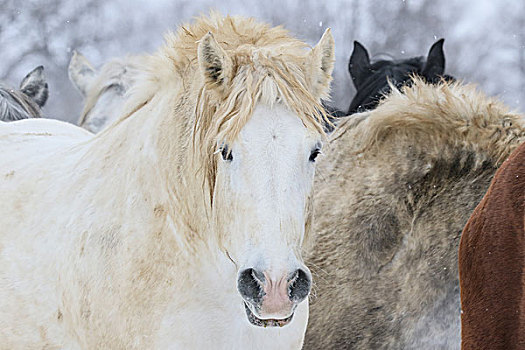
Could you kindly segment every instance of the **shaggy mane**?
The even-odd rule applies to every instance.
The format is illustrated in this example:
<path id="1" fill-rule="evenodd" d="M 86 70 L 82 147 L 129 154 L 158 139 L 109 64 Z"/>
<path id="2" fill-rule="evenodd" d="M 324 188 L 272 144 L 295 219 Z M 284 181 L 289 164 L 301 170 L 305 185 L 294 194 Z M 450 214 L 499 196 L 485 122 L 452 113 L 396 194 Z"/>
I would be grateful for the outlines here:
<path id="1" fill-rule="evenodd" d="M 523 116 L 509 111 L 503 103 L 492 97 L 488 97 L 471 84 L 463 84 L 459 82 L 443 82 L 437 85 L 428 84 L 419 78 L 413 78 L 413 84 L 399 89 L 391 85 L 392 91 L 379 105 L 376 109 L 366 114 L 367 125 L 357 137 L 358 153 L 375 149 L 387 142 L 397 142 L 401 139 L 418 140 L 410 144 L 419 144 L 432 145 L 428 149 L 432 158 L 442 155 L 447 147 L 460 146 L 477 151 L 490 159 L 496 166 L 500 165 L 519 143 L 525 140 L 525 130 L 523 122 Z M 356 122 L 349 118 L 341 126 L 338 135 L 356 126 Z"/>
<path id="2" fill-rule="evenodd" d="M 217 13 L 212 12 L 210 16 L 203 16 L 196 19 L 194 23 L 182 25 L 176 33 L 168 33 L 165 37 L 165 45 L 144 65 L 146 75 L 142 75 L 131 93 L 136 95 L 133 104 L 137 107 L 137 99 L 142 99 L 143 105 L 155 95 L 155 91 L 163 88 L 162 80 L 171 79 L 178 79 L 185 88 L 178 95 L 185 94 L 186 106 L 196 103 L 192 108 L 194 112 L 193 116 L 187 115 L 182 117 L 188 119 L 180 124 L 189 124 L 193 129 L 188 132 L 193 141 L 194 154 L 196 155 L 207 180 L 211 197 L 213 193 L 217 163 L 217 151 L 221 144 L 234 141 L 242 129 L 249 120 L 257 103 L 264 103 L 271 106 L 276 103 L 283 103 L 301 119 L 306 128 L 324 136 L 323 124 L 328 120 L 320 100 L 328 96 L 315 96 L 312 92 L 312 86 L 318 82 L 313 80 L 310 70 L 312 65 L 308 60 L 308 45 L 301 41 L 290 36 L 288 32 L 281 27 L 271 27 L 267 24 L 258 22 L 253 18 L 222 16 Z M 198 41 L 208 33 L 212 33 L 215 39 L 231 60 L 231 81 L 223 88 L 204 81 L 198 62 Z M 130 106 L 127 110 L 132 111 L 137 109 Z M 123 118 L 127 118 L 132 113 L 126 113 Z"/>
<path id="3" fill-rule="evenodd" d="M 312 96 L 308 89 L 308 78 L 305 74 L 305 57 L 307 44 L 290 36 L 287 30 L 281 27 L 271 27 L 267 24 L 258 22 L 254 18 L 232 17 L 223 17 L 213 11 L 210 17 L 202 16 L 196 19 L 195 23 L 181 26 L 176 34 L 168 33 L 165 38 L 166 44 L 160 51 L 172 60 L 177 68 L 185 69 L 189 62 L 197 62 L 197 47 L 201 38 L 209 32 L 213 34 L 220 46 L 226 51 L 233 62 L 233 79 L 230 89 L 223 94 L 227 97 L 221 101 L 223 106 L 211 115 L 205 111 L 216 97 L 214 93 L 209 93 L 213 86 L 203 86 L 199 95 L 199 102 L 197 106 L 197 127 L 205 138 L 213 138 L 213 142 L 234 140 L 252 114 L 255 103 L 260 102 L 272 105 L 276 102 L 283 102 L 301 118 L 306 127 L 321 133 L 323 132 L 322 124 L 326 117 L 319 100 L 322 96 Z"/>

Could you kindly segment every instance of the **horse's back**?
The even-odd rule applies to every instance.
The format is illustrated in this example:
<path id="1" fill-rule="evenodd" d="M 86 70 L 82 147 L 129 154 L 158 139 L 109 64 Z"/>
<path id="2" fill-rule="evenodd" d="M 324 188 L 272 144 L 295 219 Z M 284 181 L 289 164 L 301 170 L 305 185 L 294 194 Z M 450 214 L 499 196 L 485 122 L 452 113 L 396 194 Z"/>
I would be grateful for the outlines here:
<path id="1" fill-rule="evenodd" d="M 73 140 L 89 137 L 92 134 L 85 130 L 74 125 L 54 119 L 42 119 L 27 119 L 11 122 L 9 123 L 0 121 L 0 141 L 2 144 L 7 143 L 12 143 L 14 139 L 21 138 L 25 138 L 26 140 L 32 136 L 44 136 L 69 137 Z"/>
<path id="2" fill-rule="evenodd" d="M 64 196 L 68 194 L 57 192 L 60 188 L 62 192 L 68 187 L 76 165 L 80 163 L 85 150 L 86 141 L 90 141 L 94 135 L 81 128 L 61 121 L 45 119 L 26 119 L 8 123 L 0 122 L 0 213 L 0 242 L 13 233 L 18 240 L 16 233 L 18 227 L 26 225 L 28 220 L 43 215 L 47 210 L 41 208 L 46 202 L 52 202 L 57 195 Z M 44 215 L 40 220 L 49 220 Z"/>
<path id="3" fill-rule="evenodd" d="M 462 346 L 463 350 L 478 349 L 525 349 L 525 242 L 524 219 L 525 181 L 525 144 L 522 144 L 503 164 L 496 174 L 486 194 L 472 215 L 463 232 L 459 252 L 459 264 L 462 310 Z"/>
<path id="4" fill-rule="evenodd" d="M 61 150 L 90 139 L 93 135 L 85 130 L 74 125 L 56 120 L 48 119 L 26 119 L 10 123 L 0 121 L 0 155 L 0 173 L 5 172 L 10 173 L 9 167 L 18 167 L 31 168 L 38 165 L 39 159 L 44 160 L 46 157 L 55 155 Z"/>

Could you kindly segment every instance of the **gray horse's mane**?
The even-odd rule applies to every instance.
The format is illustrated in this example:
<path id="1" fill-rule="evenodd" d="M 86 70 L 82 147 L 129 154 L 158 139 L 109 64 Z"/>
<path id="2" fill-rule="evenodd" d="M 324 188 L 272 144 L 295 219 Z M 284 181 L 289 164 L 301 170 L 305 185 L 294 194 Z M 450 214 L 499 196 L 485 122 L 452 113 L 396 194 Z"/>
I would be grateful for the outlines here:
<path id="1" fill-rule="evenodd" d="M 391 85 L 392 91 L 379 105 L 375 110 L 359 114 L 340 123 L 333 136 L 335 138 L 354 128 L 360 127 L 366 119 L 366 126 L 355 136 L 356 154 L 365 151 L 377 150 L 381 147 L 388 147 L 385 143 L 407 142 L 426 149 L 425 153 L 430 157 L 441 157 L 444 153 L 444 148 L 460 145 L 468 149 L 475 150 L 489 159 L 498 167 L 517 145 L 525 139 L 524 125 L 522 116 L 509 110 L 503 103 L 492 97 L 488 97 L 471 84 L 443 81 L 437 85 L 429 84 L 417 77 L 412 80 L 412 85 L 399 89 Z"/>
<path id="2" fill-rule="evenodd" d="M 13 121 L 30 118 L 41 117 L 41 111 L 37 104 L 22 92 L 11 88 L 1 83 L 0 84 L 0 121 Z"/>

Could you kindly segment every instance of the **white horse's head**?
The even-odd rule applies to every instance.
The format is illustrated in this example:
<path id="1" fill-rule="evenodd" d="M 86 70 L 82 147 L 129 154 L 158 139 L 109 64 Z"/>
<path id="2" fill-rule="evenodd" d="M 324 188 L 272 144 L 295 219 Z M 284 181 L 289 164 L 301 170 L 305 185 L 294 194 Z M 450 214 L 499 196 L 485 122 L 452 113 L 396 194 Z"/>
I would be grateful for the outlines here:
<path id="1" fill-rule="evenodd" d="M 78 125 L 96 134 L 97 133 L 112 123 L 119 117 L 126 98 L 126 93 L 133 84 L 135 77 L 135 66 L 132 58 L 119 59 L 115 59 L 106 63 L 98 72 L 82 54 L 74 51 L 68 69 L 69 76 L 70 80 L 84 98 L 84 109 Z"/>
<path id="2" fill-rule="evenodd" d="M 282 326 L 291 322 L 296 306 L 309 296 L 312 282 L 311 274 L 301 258 L 302 245 L 311 223 L 311 200 L 316 158 L 321 151 L 323 133 L 320 121 L 312 116 L 319 114 L 320 101 L 328 92 L 334 58 L 334 41 L 328 30 L 315 48 L 295 62 L 287 62 L 288 57 L 262 51 L 251 52 L 247 55 L 233 57 L 217 43 L 210 33 L 199 42 L 199 65 L 205 77 L 208 92 L 229 97 L 217 104 L 216 114 L 226 116 L 218 119 L 220 131 L 214 140 L 212 199 L 214 217 L 225 250 L 237 267 L 237 289 L 243 301 L 248 319 L 255 326 Z M 243 118 L 250 118 L 243 123 L 237 121 Z"/>
<path id="3" fill-rule="evenodd" d="M 259 105 L 235 142 L 222 145 L 218 170 L 217 188 L 221 194 L 215 199 L 227 202 L 226 207 L 230 208 L 229 232 L 234 236 L 242 238 L 229 247 L 231 256 L 239 265 L 238 290 L 244 300 L 249 321 L 257 325 L 281 325 L 290 321 L 295 307 L 308 296 L 311 284 L 311 274 L 302 261 L 301 251 L 308 215 L 316 158 L 321 149 L 320 135 L 309 131 L 295 115 L 282 105 L 269 106 Z"/>

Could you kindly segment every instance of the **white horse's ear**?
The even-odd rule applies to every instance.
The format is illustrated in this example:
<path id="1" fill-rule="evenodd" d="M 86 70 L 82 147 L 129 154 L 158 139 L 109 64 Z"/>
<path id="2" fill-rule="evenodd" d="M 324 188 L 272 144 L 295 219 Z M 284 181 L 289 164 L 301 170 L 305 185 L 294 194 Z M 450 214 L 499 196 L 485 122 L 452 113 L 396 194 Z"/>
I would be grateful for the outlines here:
<path id="1" fill-rule="evenodd" d="M 208 32 L 200 41 L 198 47 L 198 60 L 202 74 L 204 75 L 205 83 L 211 87 L 222 89 L 226 87 L 230 83 L 233 66 L 232 62 L 228 55 L 218 44 L 211 32 Z"/>
<path id="2" fill-rule="evenodd" d="M 334 68 L 335 58 L 335 43 L 329 27 L 324 33 L 318 44 L 314 47 L 308 55 L 306 62 L 309 73 L 310 88 L 314 96 L 324 99 L 329 99 L 330 83 L 332 79 L 332 73 Z"/>
<path id="3" fill-rule="evenodd" d="M 44 66 L 38 66 L 26 75 L 22 81 L 20 85 L 20 89 L 22 93 L 23 93 L 35 102 L 38 106 L 42 108 L 45 104 L 48 98 L 48 84 L 47 84 L 44 72 Z"/>
<path id="4" fill-rule="evenodd" d="M 84 97 L 87 95 L 87 91 L 91 83 L 94 79 L 96 75 L 95 70 L 88 60 L 81 54 L 76 51 L 75 50 L 69 64 L 68 71 L 69 79 L 73 84 L 80 92 Z"/>

